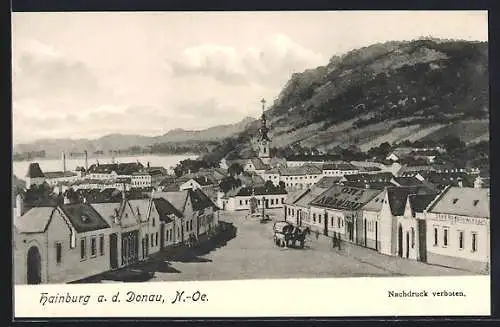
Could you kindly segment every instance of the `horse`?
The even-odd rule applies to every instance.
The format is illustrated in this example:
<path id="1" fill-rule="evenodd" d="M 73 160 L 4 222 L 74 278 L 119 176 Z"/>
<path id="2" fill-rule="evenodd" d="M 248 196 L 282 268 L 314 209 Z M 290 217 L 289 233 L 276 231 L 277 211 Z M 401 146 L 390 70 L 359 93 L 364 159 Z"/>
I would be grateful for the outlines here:
<path id="1" fill-rule="evenodd" d="M 291 245 L 295 247 L 298 240 L 299 244 L 299 248 L 304 248 L 304 245 L 306 236 L 310 234 L 310 228 L 308 227 L 302 230 L 298 227 L 295 227 L 289 239 L 291 241 Z"/>

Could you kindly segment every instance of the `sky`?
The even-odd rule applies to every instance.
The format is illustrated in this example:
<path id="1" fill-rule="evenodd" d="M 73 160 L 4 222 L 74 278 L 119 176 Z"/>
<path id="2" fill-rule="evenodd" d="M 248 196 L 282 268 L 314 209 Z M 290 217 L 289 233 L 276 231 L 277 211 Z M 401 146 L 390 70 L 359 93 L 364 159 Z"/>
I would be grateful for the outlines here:
<path id="1" fill-rule="evenodd" d="M 488 36 L 487 11 L 388 12 L 378 11 L 282 12 L 105 12 L 12 13 L 12 30 L 13 144 L 29 142 L 42 138 L 97 138 L 110 133 L 160 135 L 176 128 L 198 130 L 217 125 L 237 122 L 248 116 L 257 117 L 261 111 L 260 99 L 265 98 L 271 105 L 293 73 L 327 64 L 332 56 L 375 43 L 393 40 L 408 40 L 431 36 L 441 38 L 486 41 Z"/>

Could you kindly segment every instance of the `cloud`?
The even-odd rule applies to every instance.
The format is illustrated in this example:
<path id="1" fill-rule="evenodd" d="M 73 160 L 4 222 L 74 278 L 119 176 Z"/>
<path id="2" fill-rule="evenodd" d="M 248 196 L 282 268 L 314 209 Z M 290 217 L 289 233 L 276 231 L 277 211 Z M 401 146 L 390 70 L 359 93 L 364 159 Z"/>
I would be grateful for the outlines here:
<path id="1" fill-rule="evenodd" d="M 256 83 L 270 87 L 280 86 L 289 78 L 292 73 L 302 71 L 308 68 L 312 68 L 325 63 L 326 59 L 323 55 L 307 49 L 296 43 L 284 34 L 273 34 L 263 42 L 261 46 L 248 47 L 242 50 L 238 50 L 234 47 L 225 46 L 214 44 L 206 44 L 185 49 L 177 59 L 167 60 L 172 74 L 177 77 L 184 77 L 192 75 L 196 75 L 214 79 L 222 83 L 230 85 L 247 85 Z"/>

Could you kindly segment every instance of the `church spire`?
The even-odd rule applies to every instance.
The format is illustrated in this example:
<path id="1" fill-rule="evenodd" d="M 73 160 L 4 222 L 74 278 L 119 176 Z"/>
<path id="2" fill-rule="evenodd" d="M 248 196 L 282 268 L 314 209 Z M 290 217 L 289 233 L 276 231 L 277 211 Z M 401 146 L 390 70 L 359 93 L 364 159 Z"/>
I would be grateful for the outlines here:
<path id="1" fill-rule="evenodd" d="M 265 111 L 265 106 L 266 100 L 264 99 L 261 100 L 262 106 L 261 126 L 259 130 L 259 137 L 261 141 L 265 140 L 266 141 L 270 141 L 268 134 L 269 131 L 267 127 L 267 123 L 264 111 Z"/>

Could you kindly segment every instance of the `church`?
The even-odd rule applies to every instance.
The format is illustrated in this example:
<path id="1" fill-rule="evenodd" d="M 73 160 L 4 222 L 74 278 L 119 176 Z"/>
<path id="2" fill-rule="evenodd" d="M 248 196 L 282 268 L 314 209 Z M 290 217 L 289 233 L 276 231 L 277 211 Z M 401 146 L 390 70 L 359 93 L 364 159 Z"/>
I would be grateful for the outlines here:
<path id="1" fill-rule="evenodd" d="M 221 168 L 227 169 L 234 163 L 240 164 L 245 172 L 254 172 L 258 175 L 261 176 L 273 166 L 279 166 L 279 160 L 271 156 L 271 140 L 269 134 L 270 131 L 267 125 L 267 121 L 265 113 L 265 99 L 261 99 L 262 107 L 262 114 L 260 120 L 260 126 L 257 134 L 252 141 L 253 148 L 255 155 L 249 158 L 241 159 L 229 160 L 225 158 L 221 160 L 220 165 Z M 283 167 L 287 163 L 283 162 Z"/>

